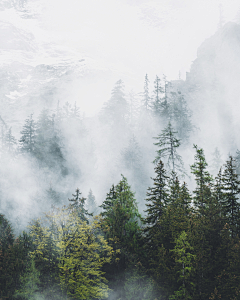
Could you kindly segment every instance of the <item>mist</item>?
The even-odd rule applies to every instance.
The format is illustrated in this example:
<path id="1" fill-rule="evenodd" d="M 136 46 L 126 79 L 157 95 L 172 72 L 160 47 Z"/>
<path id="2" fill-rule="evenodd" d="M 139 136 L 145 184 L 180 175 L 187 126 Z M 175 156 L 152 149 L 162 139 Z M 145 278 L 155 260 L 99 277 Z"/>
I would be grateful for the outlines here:
<path id="1" fill-rule="evenodd" d="M 53 208 L 68 205 L 69 200 L 78 188 L 88 203 L 92 191 L 97 206 L 101 206 L 112 185 L 117 185 L 124 175 L 127 179 L 135 196 L 140 215 L 146 216 L 146 194 L 153 181 L 157 150 L 156 139 L 170 123 L 180 141 L 178 152 L 184 163 L 185 177 L 178 174 L 181 182 L 187 182 L 190 190 L 194 190 L 195 184 L 190 168 L 194 161 L 194 145 L 204 149 L 210 172 L 214 178 L 231 154 L 235 159 L 240 146 L 239 130 L 240 126 L 239 112 L 240 76 L 240 7 L 238 1 L 205 1 L 175 0 L 167 1 L 143 0 L 139 1 L 123 0 L 91 0 L 87 2 L 72 0 L 64 1 L 48 0 L 3 0 L 0 5 L 0 155 L 0 211 L 11 223 L 16 236 L 27 229 L 32 220 L 41 217 Z M 167 112 L 159 114 L 157 106 L 159 98 L 162 105 L 167 102 Z M 151 280 L 147 276 L 143 281 L 152 293 Z M 117 289 L 112 292 L 109 299 L 114 299 L 120 295 Z M 130 283 L 120 286 L 119 290 L 132 286 L 139 285 Z M 163 159 L 169 175 L 171 171 L 167 159 Z M 31 142 L 25 137 L 32 130 Z M 159 79 L 159 88 L 155 87 Z M 95 209 L 88 206 L 88 210 Z"/>

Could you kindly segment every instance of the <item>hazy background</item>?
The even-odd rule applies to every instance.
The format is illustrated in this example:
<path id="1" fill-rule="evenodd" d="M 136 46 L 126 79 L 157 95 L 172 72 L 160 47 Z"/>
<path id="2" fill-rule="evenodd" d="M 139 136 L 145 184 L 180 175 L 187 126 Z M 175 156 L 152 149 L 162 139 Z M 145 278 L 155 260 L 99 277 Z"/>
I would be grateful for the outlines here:
<path id="1" fill-rule="evenodd" d="M 193 143 L 204 149 L 211 168 L 216 173 L 212 161 L 212 155 L 217 146 L 222 156 L 223 163 L 229 153 L 235 155 L 236 150 L 240 147 L 239 128 L 240 61 L 239 57 L 240 41 L 240 6 L 238 1 L 195 1 L 91 0 L 87 1 L 71 0 L 5 0 L 0 2 L 0 111 L 2 131 L 11 128 L 13 136 L 19 141 L 25 120 L 32 114 L 36 123 L 42 110 L 47 108 L 50 118 L 61 110 L 62 116 L 56 124 L 60 139 L 59 143 L 64 158 L 62 163 L 68 172 L 61 172 L 57 169 L 44 167 L 27 157 L 19 154 L 17 142 L 14 153 L 1 153 L 0 175 L 0 211 L 6 214 L 21 230 L 30 219 L 49 209 L 52 204 L 67 203 L 67 200 L 78 186 L 86 198 L 91 187 L 99 205 L 102 202 L 111 185 L 118 182 L 122 173 L 127 177 L 135 193 L 142 212 L 144 208 L 144 200 L 147 187 L 151 184 L 150 176 L 154 176 L 153 163 L 156 149 L 153 138 L 159 134 L 166 124 L 141 112 L 144 78 L 147 72 L 150 81 L 149 86 L 151 97 L 156 74 L 162 79 L 165 74 L 174 92 L 181 91 L 191 112 L 191 118 L 194 129 L 189 138 L 179 150 L 184 159 L 187 172 L 194 159 Z M 133 118 L 126 112 L 127 123 L 113 126 L 105 114 L 105 123 L 101 117 L 104 105 L 111 97 L 111 92 L 119 78 L 123 80 L 125 96 L 128 106 L 133 101 L 135 110 Z M 134 146 L 130 140 L 134 138 L 138 146 L 134 150 L 138 155 L 135 169 L 131 169 L 124 159 L 127 149 Z M 66 102 L 72 110 L 75 104 L 79 109 L 78 117 L 74 119 L 68 113 Z M 190 186 L 192 179 L 186 179 Z"/>

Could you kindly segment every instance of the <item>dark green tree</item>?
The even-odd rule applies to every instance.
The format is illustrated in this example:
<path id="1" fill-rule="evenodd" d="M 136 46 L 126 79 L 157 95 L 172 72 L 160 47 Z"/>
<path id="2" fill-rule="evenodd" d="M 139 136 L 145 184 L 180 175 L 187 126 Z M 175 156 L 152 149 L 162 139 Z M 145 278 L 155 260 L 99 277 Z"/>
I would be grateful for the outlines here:
<path id="1" fill-rule="evenodd" d="M 102 223 L 102 228 L 105 233 L 110 245 L 112 246 L 115 254 L 111 265 L 106 267 L 105 270 L 107 279 L 110 280 L 110 287 L 117 289 L 119 298 L 124 296 L 124 292 L 123 288 L 125 280 L 125 271 L 127 268 L 131 269 L 137 261 L 140 245 L 140 225 L 139 227 L 140 217 L 134 195 L 126 179 L 122 174 L 122 178 L 117 185 L 112 187 L 107 195 L 106 199 L 100 207 L 103 209 L 101 214 L 102 218 L 101 225 Z"/>
<path id="2" fill-rule="evenodd" d="M 196 184 L 196 188 L 193 193 L 194 193 L 194 202 L 195 206 L 199 209 L 200 213 L 203 209 L 209 202 L 211 198 L 211 193 L 212 181 L 213 181 L 212 177 L 208 171 L 207 172 L 207 167 L 208 165 L 206 161 L 203 149 L 197 147 L 197 145 L 194 145 L 194 149 L 196 150 L 196 153 L 194 157 L 195 161 L 193 165 L 191 165 L 191 171 L 192 173 L 195 177 Z"/>
<path id="3" fill-rule="evenodd" d="M 89 222 L 88 220 L 89 216 L 93 216 L 93 214 L 92 213 L 88 213 L 88 211 L 85 207 L 85 203 L 86 199 L 87 198 L 81 197 L 81 193 L 79 189 L 77 188 L 75 192 L 75 194 L 72 194 L 73 198 L 72 199 L 68 199 L 70 203 L 69 206 L 69 210 L 72 212 L 76 212 L 78 216 L 79 217 L 80 217 L 82 221 L 86 221 L 88 224 Z"/>
<path id="4" fill-rule="evenodd" d="M 240 206 L 238 201 L 240 192 L 240 180 L 238 179 L 238 175 L 236 171 L 235 161 L 234 160 L 232 156 L 230 156 L 229 159 L 224 166 L 224 170 L 222 178 L 223 191 L 224 195 L 224 199 L 222 203 L 223 208 L 224 212 L 227 217 L 227 222 L 229 223 L 233 237 L 240 233 L 239 226 L 239 221 L 240 217 L 239 210 Z"/>
<path id="5" fill-rule="evenodd" d="M 155 227 L 158 228 L 158 222 L 159 220 L 162 216 L 167 205 L 169 201 L 169 192 L 167 184 L 169 177 L 168 177 L 164 168 L 164 164 L 160 160 L 155 168 L 156 177 L 151 179 L 155 182 L 153 182 L 153 187 L 149 187 L 148 189 L 146 201 L 147 201 L 147 209 L 146 211 L 147 215 L 145 219 L 145 224 L 146 222 L 147 226 L 144 230 L 147 234 L 148 238 L 151 239 L 151 237 L 152 233 L 150 232 L 157 230 Z"/>

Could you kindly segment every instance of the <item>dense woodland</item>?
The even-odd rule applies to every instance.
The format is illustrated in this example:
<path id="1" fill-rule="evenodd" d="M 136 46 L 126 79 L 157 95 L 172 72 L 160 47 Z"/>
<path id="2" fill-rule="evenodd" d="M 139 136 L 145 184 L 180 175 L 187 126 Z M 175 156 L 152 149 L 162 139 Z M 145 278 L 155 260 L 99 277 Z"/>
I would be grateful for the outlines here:
<path id="1" fill-rule="evenodd" d="M 76 105 L 66 102 L 62 107 L 59 103 L 54 110 L 44 109 L 36 118 L 33 113 L 24 121 L 18 139 L 14 137 L 11 127 L 1 118 L 1 162 L 8 161 L 11 166 L 23 161 L 32 172 L 32 176 L 39 177 L 39 190 L 33 194 L 29 208 L 31 217 L 17 216 L 28 221 L 28 226 L 22 221 L 13 217 L 15 202 L 10 197 L 7 206 L 1 193 L 0 208 L 0 299 L 140 299 L 154 300 L 159 299 L 239 299 L 240 287 L 240 213 L 238 200 L 240 191 L 240 152 L 236 149 L 224 164 L 218 149 L 212 149 L 213 155 L 210 173 L 204 151 L 193 137 L 199 129 L 195 126 L 184 94 L 174 82 L 168 82 L 165 75 L 161 80 L 157 75 L 150 91 L 149 78 L 146 74 L 142 93 L 125 95 L 123 82 L 119 80 L 112 90 L 111 98 L 105 103 L 97 118 L 86 120 Z M 71 186 L 77 181 L 84 182 L 83 177 L 94 177 L 95 172 L 100 176 L 102 171 L 108 187 L 104 199 L 95 199 L 93 185 L 85 199 L 81 186 Z M 184 151 L 190 148 L 194 150 L 190 171 L 184 164 Z M 101 142 L 96 138 L 94 142 L 93 128 L 105 133 L 106 140 L 101 137 Z M 76 155 L 84 158 L 80 164 L 73 160 Z M 99 152 L 103 153 L 104 164 L 99 163 Z M 5 183 L 1 180 L 0 187 L 2 192 Z M 61 189 L 60 185 L 68 186 L 67 191 Z M 42 208 L 34 213 L 35 206 Z M 192 178 L 190 190 L 187 183 Z"/>

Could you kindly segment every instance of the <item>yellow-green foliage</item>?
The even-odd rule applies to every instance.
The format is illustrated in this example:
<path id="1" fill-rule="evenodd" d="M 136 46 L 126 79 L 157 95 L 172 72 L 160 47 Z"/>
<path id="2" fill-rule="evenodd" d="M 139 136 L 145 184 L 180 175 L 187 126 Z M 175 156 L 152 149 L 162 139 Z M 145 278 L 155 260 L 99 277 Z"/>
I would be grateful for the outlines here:
<path id="1" fill-rule="evenodd" d="M 51 265 L 54 264 L 55 274 L 58 283 L 61 287 L 63 293 L 74 299 L 94 299 L 92 298 L 103 299 L 108 297 L 108 290 L 107 282 L 102 271 L 103 264 L 110 263 L 112 255 L 112 249 L 101 234 L 99 226 L 99 222 L 97 218 L 89 225 L 78 216 L 77 212 L 68 208 L 63 208 L 46 215 L 43 226 L 43 221 L 39 221 L 30 227 L 31 236 L 34 238 L 35 249 L 31 254 L 39 264 L 46 262 Z M 51 254 L 55 253 L 54 257 L 49 255 L 51 250 Z"/>

